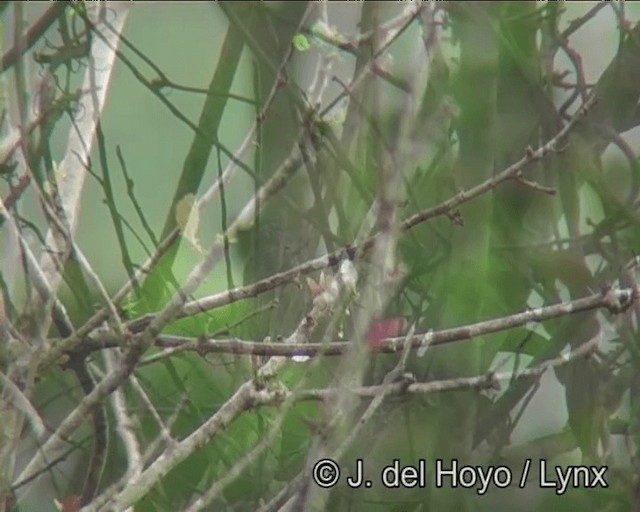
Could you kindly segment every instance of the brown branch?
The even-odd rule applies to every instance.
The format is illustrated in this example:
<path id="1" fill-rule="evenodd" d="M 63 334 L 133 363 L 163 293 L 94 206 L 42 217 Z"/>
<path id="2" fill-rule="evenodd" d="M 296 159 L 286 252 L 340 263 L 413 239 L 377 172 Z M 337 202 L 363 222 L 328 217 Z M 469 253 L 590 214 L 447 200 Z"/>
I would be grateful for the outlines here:
<path id="1" fill-rule="evenodd" d="M 495 373 L 490 371 L 486 374 L 472 377 L 463 377 L 427 382 L 418 382 L 407 384 L 404 380 L 384 385 L 364 386 L 350 389 L 350 393 L 363 399 L 375 398 L 384 392 L 386 395 L 425 394 L 448 391 L 500 389 L 500 381 L 509 381 L 540 376 L 549 369 L 564 366 L 569 364 L 577 359 L 591 355 L 597 349 L 600 336 L 595 336 L 567 355 L 558 357 L 531 368 L 526 369 L 516 375 L 511 372 L 505 372 Z M 322 401 L 334 399 L 337 394 L 344 393 L 339 389 L 322 388 L 301 391 L 296 393 L 296 401 L 318 400 Z M 269 396 L 268 401 L 259 405 L 269 405 L 283 400 L 282 392 Z M 263 400 L 268 399 L 263 396 Z"/>
<path id="2" fill-rule="evenodd" d="M 230 181 L 238 167 L 248 170 L 240 161 L 254 145 L 258 131 L 263 122 L 284 82 L 285 68 L 293 53 L 291 48 L 276 71 L 276 79 L 254 123 L 235 154 L 219 177 L 207 190 L 198 201 L 196 208 L 202 208 L 213 200 L 222 187 Z M 182 233 L 177 227 L 172 230 L 170 234 L 160 242 L 155 252 L 123 286 L 113 298 L 113 303 L 118 304 L 124 299 L 131 290 L 136 282 L 149 273 L 178 239 Z M 79 329 L 75 335 L 44 358 L 41 364 L 45 367 L 60 357 L 62 353 L 80 344 L 85 336 L 107 319 L 108 311 L 103 307 L 97 312 Z M 294 168 L 301 164 L 301 159 L 292 155 L 283 162 L 281 169 L 274 173 L 274 177 L 279 176 L 289 168 Z M 120 40 L 129 47 L 163 77 L 161 71 L 124 37 L 120 34 Z M 149 86 L 145 78 L 131 64 L 130 68 L 133 73 L 144 85 Z M 159 94 L 160 99 L 164 101 L 164 97 L 156 88 L 150 87 L 154 92 Z M 142 331 L 148 324 L 147 322 L 138 332 Z M 117 55 L 123 58 L 116 48 Z M 284 182 L 279 185 L 284 187 Z"/>
<path id="3" fill-rule="evenodd" d="M 282 187 L 297 168 L 296 158 L 292 156 L 290 164 L 281 168 L 279 174 L 275 175 L 259 189 L 251 200 L 239 214 L 233 223 L 214 245 L 200 262 L 190 273 L 181 288 L 177 290 L 164 307 L 144 328 L 140 335 L 130 339 L 119 365 L 104 378 L 76 407 L 47 439 L 40 450 L 26 466 L 19 478 L 21 480 L 36 472 L 49 455 L 56 452 L 67 437 L 79 427 L 85 417 L 121 385 L 123 381 L 131 375 L 143 354 L 153 343 L 164 327 L 174 320 L 183 307 L 187 297 L 193 293 L 222 258 L 224 248 L 228 238 L 235 237 L 238 230 L 246 226 L 255 217 L 255 213 Z M 75 334 L 41 356 L 38 362 L 41 368 L 45 362 L 52 363 L 63 354 L 65 346 L 72 342 L 77 343 L 83 339 Z"/>
<path id="4" fill-rule="evenodd" d="M 413 21 L 421 14 L 424 4 L 417 4 L 418 6 L 404 22 L 404 23 L 397 28 L 389 33 L 379 42 L 379 46 L 368 63 L 364 66 L 356 77 L 352 79 L 349 85 L 349 94 L 351 94 L 363 83 L 365 79 L 373 69 L 378 58 L 390 47 L 393 42 L 399 38 Z M 343 98 L 347 96 L 347 93 L 343 91 L 334 98 L 320 113 L 322 118 L 335 107 Z"/>
<path id="5" fill-rule="evenodd" d="M 241 300 L 254 297 L 277 287 L 293 281 L 299 277 L 337 264 L 345 258 L 354 259 L 356 255 L 370 251 L 380 235 L 375 234 L 358 245 L 351 244 L 341 249 L 314 259 L 251 284 L 239 287 L 186 303 L 176 318 L 182 318 L 217 308 Z M 491 190 L 503 182 L 514 179 L 528 165 L 543 158 L 550 153 L 556 151 L 560 142 L 595 103 L 595 96 L 592 96 L 563 128 L 551 139 L 536 150 L 527 148 L 523 157 L 500 173 L 471 189 L 463 190 L 441 204 L 418 213 L 404 220 L 400 225 L 400 232 L 405 232 L 425 221 L 439 216 L 452 214 L 457 207 Z M 132 333 L 138 333 L 145 329 L 158 313 L 151 313 L 130 321 L 126 326 Z"/>
<path id="6" fill-rule="evenodd" d="M 367 35 L 357 36 L 351 40 L 338 33 L 331 27 L 325 23 L 317 22 L 312 28 L 303 28 L 301 32 L 356 57 L 359 55 L 359 46 L 371 43 L 373 31 L 370 31 Z M 391 20 L 394 26 L 392 27 L 390 22 L 385 24 L 386 28 L 382 26 L 378 27 L 377 32 L 384 33 L 389 33 L 392 29 L 396 30 L 396 26 L 401 27 L 408 23 L 412 23 L 416 16 L 415 10 L 407 9 L 394 20 Z M 371 70 L 374 74 L 405 92 L 410 92 L 409 86 L 402 80 L 394 76 L 373 63 Z M 417 9 L 418 11 L 423 8 L 420 6 Z"/>
<path id="7" fill-rule="evenodd" d="M 132 505 L 149 491 L 161 476 L 165 474 L 195 451 L 198 447 L 207 442 L 218 432 L 245 411 L 260 406 L 284 404 L 292 401 L 314 400 L 325 401 L 334 399 L 345 391 L 338 389 L 315 389 L 292 392 L 281 389 L 274 391 L 263 389 L 256 389 L 252 381 L 246 381 L 220 409 L 199 428 L 183 440 L 170 447 L 163 456 L 158 458 L 137 478 L 104 504 L 97 500 L 85 509 L 91 511 L 104 507 L 120 510 Z M 383 396 L 413 394 L 425 394 L 437 392 L 474 389 L 478 390 L 499 388 L 499 382 L 540 375 L 550 368 L 566 365 L 579 358 L 589 356 L 597 347 L 600 336 L 596 336 L 567 355 L 548 361 L 514 376 L 509 372 L 499 373 L 489 372 L 485 375 L 430 382 L 420 382 L 408 384 L 404 381 L 387 383 L 375 386 L 360 386 L 351 390 L 354 395 L 362 399 L 369 399 Z M 214 486 L 216 492 L 223 487 L 222 483 L 232 479 L 253 460 L 251 455 L 260 453 L 267 445 L 266 441 L 257 444 L 248 456 L 241 459 L 234 467 L 234 472 L 228 475 Z"/>
<path id="8" fill-rule="evenodd" d="M 225 425 L 232 421 L 245 411 L 255 407 L 267 405 L 281 405 L 292 401 L 313 400 L 323 401 L 333 399 L 340 390 L 332 389 L 316 389 L 291 392 L 281 390 L 256 389 L 251 381 L 247 381 L 238 389 L 234 395 L 214 416 L 188 437 L 168 449 L 164 456 L 157 460 L 136 479 L 134 484 L 122 489 L 120 494 L 112 495 L 108 503 L 124 507 L 133 503 L 147 492 L 160 475 L 164 474 L 177 464 L 184 460 L 202 444 L 212 438 Z M 381 395 L 420 394 L 455 390 L 474 389 L 478 390 L 499 388 L 499 381 L 526 378 L 540 375 L 550 368 L 566 365 L 578 358 L 588 356 L 597 348 L 599 336 L 594 336 L 591 340 L 569 354 L 543 363 L 514 376 L 510 372 L 498 373 L 489 372 L 485 375 L 468 378 L 457 378 L 443 381 L 414 383 L 400 382 L 388 382 L 381 386 L 360 386 L 353 389 L 354 394 L 363 399 L 375 399 Z M 635 295 L 629 290 L 604 289 L 601 293 L 582 299 L 545 308 L 538 308 L 521 314 L 520 322 L 539 319 L 542 311 L 568 314 L 578 311 L 596 302 L 614 312 L 619 312 L 630 305 Z M 216 485 L 214 490 L 218 492 L 227 481 L 237 476 L 237 472 L 252 461 L 254 455 L 261 452 L 269 442 L 265 441 L 259 443 L 234 466 L 235 472 L 228 475 Z M 90 507 L 99 507 L 106 503 L 94 502 Z"/>
<path id="9" fill-rule="evenodd" d="M 554 195 L 558 192 L 555 188 L 551 187 L 547 187 L 541 184 L 531 180 L 526 179 L 521 173 L 514 179 L 519 183 L 533 190 L 549 195 Z"/>
<path id="10" fill-rule="evenodd" d="M 223 429 L 250 407 L 257 402 L 257 397 L 265 392 L 256 392 L 252 381 L 248 381 L 239 387 L 237 391 L 199 428 L 184 439 L 169 447 L 162 456 L 157 458 L 136 478 L 128 482 L 121 492 L 104 503 L 100 503 L 101 499 L 96 500 L 85 509 L 86 511 L 109 510 L 124 510 L 133 505 L 153 487 L 161 477 L 180 462 L 184 460 L 199 447 L 205 444 L 218 432 Z"/>
<path id="11" fill-rule="evenodd" d="M 20 45 L 13 46 L 3 54 L 0 63 L 0 73 L 8 70 L 15 65 L 17 60 L 30 48 L 39 40 L 48 29 L 63 13 L 67 5 L 67 2 L 54 2 L 52 6 L 46 10 L 30 28 L 25 35 Z"/>
<path id="12" fill-rule="evenodd" d="M 567 100 L 562 105 L 558 110 L 559 112 L 564 113 L 579 95 L 583 102 L 586 101 L 589 88 L 586 79 L 581 55 L 570 46 L 567 39 L 560 39 L 556 42 L 563 50 L 573 65 L 576 77 L 576 86 L 573 92 Z"/>
<path id="13" fill-rule="evenodd" d="M 499 373 L 489 372 L 485 375 L 428 382 L 419 382 L 407 384 L 406 380 L 384 385 L 369 386 L 350 389 L 350 393 L 362 399 L 374 399 L 382 393 L 386 396 L 406 396 L 407 394 L 422 395 L 439 392 L 473 390 L 479 391 L 500 388 L 500 381 L 511 381 L 540 376 L 549 369 L 565 366 L 580 358 L 590 356 L 597 348 L 601 337 L 595 336 L 565 356 L 561 356 L 544 362 L 534 367 L 527 369 L 516 375 L 509 372 L 503 372 Z M 280 392 L 265 393 L 260 397 L 266 401 L 259 405 L 271 405 L 280 403 L 293 397 L 294 401 L 325 401 L 332 400 L 344 390 L 339 389 L 312 389 L 288 394 Z M 258 512 L 277 510 L 282 503 L 300 487 L 305 474 L 301 472 L 295 477 L 270 501 L 259 508 Z"/>
<path id="14" fill-rule="evenodd" d="M 474 338 L 524 325 L 531 322 L 540 322 L 595 309 L 605 308 L 615 315 L 624 311 L 636 301 L 637 297 L 632 289 L 605 288 L 600 292 L 581 298 L 544 307 L 531 309 L 511 315 L 453 328 L 416 334 L 407 340 L 403 337 L 390 338 L 370 346 L 370 350 L 379 353 L 397 353 L 403 350 L 406 343 L 410 344 L 412 349 L 421 349 L 426 345 L 430 346 L 441 345 Z M 167 349 L 173 354 L 188 351 L 196 352 L 202 355 L 213 353 L 231 353 L 236 354 L 285 357 L 302 356 L 336 356 L 344 354 L 352 344 L 348 341 L 337 341 L 329 343 L 302 343 L 286 344 L 273 342 L 247 341 L 236 339 L 211 339 L 204 336 L 197 338 L 162 334 L 158 336 L 155 342 L 155 347 Z M 83 350 L 100 350 L 121 345 L 121 338 L 109 331 L 89 338 L 83 346 Z M 59 340 L 52 340 L 53 345 Z"/>
<path id="15" fill-rule="evenodd" d="M 597 4 L 593 7 L 584 15 L 571 21 L 567 27 L 559 36 L 562 39 L 567 39 L 574 33 L 590 20 L 595 17 L 598 12 L 608 4 L 607 2 L 602 2 Z"/>

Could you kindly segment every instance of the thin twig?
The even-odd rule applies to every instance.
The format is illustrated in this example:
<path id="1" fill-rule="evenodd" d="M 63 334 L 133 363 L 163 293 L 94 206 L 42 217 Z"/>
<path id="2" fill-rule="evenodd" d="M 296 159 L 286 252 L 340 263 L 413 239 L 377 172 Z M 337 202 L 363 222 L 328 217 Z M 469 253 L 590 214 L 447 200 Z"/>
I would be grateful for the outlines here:
<path id="1" fill-rule="evenodd" d="M 216 308 L 241 300 L 253 297 L 294 280 L 301 276 L 336 265 L 345 258 L 353 259 L 356 255 L 370 251 L 379 235 L 375 234 L 357 245 L 349 245 L 341 249 L 306 262 L 248 285 L 239 287 L 186 303 L 177 318 L 189 316 Z M 456 195 L 436 206 L 419 212 L 400 223 L 400 231 L 405 232 L 425 221 L 444 215 L 449 215 L 459 206 L 491 190 L 504 182 L 514 179 L 530 164 L 557 150 L 559 144 L 575 125 L 589 110 L 596 101 L 593 95 L 589 100 L 555 136 L 536 150 L 527 148 L 523 157 L 500 173 L 480 184 L 468 190 L 462 190 Z M 141 332 L 157 315 L 152 313 L 140 317 L 129 322 L 126 327 L 132 332 Z"/>
<path id="2" fill-rule="evenodd" d="M 5 72 L 15 65 L 17 60 L 23 56 L 24 52 L 33 46 L 55 21 L 63 14 L 66 7 L 66 2 L 55 2 L 52 6 L 47 9 L 29 29 L 24 36 L 24 42 L 19 45 L 15 45 L 4 53 L 0 61 L 0 72 Z"/>
<path id="3" fill-rule="evenodd" d="M 383 340 L 368 348 L 375 353 L 399 353 L 408 342 L 412 349 L 420 350 L 425 346 L 434 346 L 472 339 L 536 322 L 540 322 L 595 309 L 606 309 L 614 313 L 620 313 L 632 305 L 637 300 L 631 288 L 616 288 L 577 299 L 548 306 L 531 309 L 511 315 L 462 326 L 436 331 L 431 330 L 426 333 L 417 333 L 407 340 L 403 337 L 396 337 Z M 216 353 L 224 353 L 281 357 L 308 356 L 338 356 L 344 354 L 351 345 L 350 341 L 333 341 L 329 343 L 290 343 L 259 341 L 245 341 L 237 339 L 213 339 L 202 335 L 197 338 L 164 334 L 157 336 L 155 346 L 178 353 L 188 351 L 196 352 L 201 355 Z M 83 346 L 83 350 L 98 350 L 119 345 L 120 341 L 118 336 L 105 331 L 91 338 Z"/>
<path id="4" fill-rule="evenodd" d="M 361 399 L 371 399 L 376 400 L 383 392 L 385 396 L 423 395 L 449 391 L 475 390 L 477 391 L 499 389 L 501 381 L 511 381 L 514 377 L 511 372 L 494 373 L 489 371 L 486 375 L 427 382 L 408 383 L 404 381 L 388 383 L 384 385 L 367 386 L 350 389 L 350 393 Z M 600 340 L 600 336 L 595 336 L 565 356 L 561 356 L 525 370 L 515 376 L 516 380 L 540 376 L 548 370 L 568 365 L 581 358 L 590 356 L 597 348 Z M 273 393 L 270 397 L 266 394 L 262 394 L 260 398 L 267 398 L 267 403 L 260 405 L 270 405 L 277 404 L 294 396 L 294 401 L 328 401 L 333 400 L 342 393 L 342 389 L 324 389 L 306 390 L 289 394 Z M 302 485 L 305 474 L 301 472 L 295 477 L 271 500 L 260 508 L 257 512 L 265 512 L 274 510 L 278 507 Z"/>
<path id="5" fill-rule="evenodd" d="M 80 107 L 85 113 L 84 117 L 78 120 L 75 128 L 70 131 L 65 156 L 59 167 L 58 188 L 62 208 L 65 213 L 70 237 L 73 237 L 77 227 L 81 196 L 86 176 L 84 168 L 87 164 L 98 119 L 104 106 L 109 82 L 115 61 L 115 53 L 113 49 L 117 44 L 117 39 L 124 26 L 128 11 L 127 3 L 112 6 L 116 30 L 106 38 L 104 43 L 102 39 L 94 39 L 90 55 L 90 64 L 84 79 L 82 89 L 91 91 L 94 93 L 80 97 Z M 62 274 L 58 271 L 55 259 L 45 252 L 42 257 L 41 267 L 52 288 L 55 292 L 62 281 Z M 46 238 L 46 247 L 52 247 L 58 252 L 66 255 L 69 248 L 54 229 L 49 229 Z"/>

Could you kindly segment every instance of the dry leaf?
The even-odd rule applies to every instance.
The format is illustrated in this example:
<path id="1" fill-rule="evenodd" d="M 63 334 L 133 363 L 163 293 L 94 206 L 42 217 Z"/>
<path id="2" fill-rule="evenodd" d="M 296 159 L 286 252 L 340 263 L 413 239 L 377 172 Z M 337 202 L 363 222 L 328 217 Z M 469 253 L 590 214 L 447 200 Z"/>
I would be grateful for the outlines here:
<path id="1" fill-rule="evenodd" d="M 200 244 L 197 236 L 197 232 L 199 224 L 199 209 L 196 203 L 194 194 L 187 194 L 176 204 L 175 213 L 176 222 L 184 238 L 193 246 L 195 250 L 201 254 L 205 252 Z"/>

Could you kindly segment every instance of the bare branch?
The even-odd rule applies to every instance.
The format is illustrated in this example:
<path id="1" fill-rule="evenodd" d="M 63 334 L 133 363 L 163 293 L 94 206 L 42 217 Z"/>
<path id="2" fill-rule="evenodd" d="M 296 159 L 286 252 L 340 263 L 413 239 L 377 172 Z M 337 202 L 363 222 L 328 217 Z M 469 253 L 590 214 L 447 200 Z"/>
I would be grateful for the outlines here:
<path id="1" fill-rule="evenodd" d="M 398 337 L 386 339 L 369 346 L 369 350 L 378 353 L 398 353 L 408 343 L 412 349 L 419 350 L 425 346 L 436 346 L 475 338 L 525 325 L 562 317 L 596 309 L 606 309 L 612 313 L 618 314 L 635 304 L 637 299 L 632 288 L 619 289 L 615 288 L 573 300 L 543 307 L 531 309 L 518 313 L 476 323 L 438 331 L 431 330 L 426 333 L 417 333 L 409 339 Z M 194 338 L 174 335 L 160 334 L 154 346 L 170 350 L 172 355 L 187 351 L 197 352 L 202 355 L 214 353 L 223 353 L 283 357 L 306 356 L 338 356 L 346 353 L 351 345 L 350 341 L 334 341 L 327 343 L 284 343 L 280 342 L 231 340 L 212 339 L 205 336 Z M 100 333 L 88 341 L 84 349 L 98 350 L 119 345 L 119 336 L 109 333 Z"/>
<path id="2" fill-rule="evenodd" d="M 74 236 L 77 226 L 81 195 L 86 177 L 85 169 L 87 165 L 97 123 L 105 104 L 108 87 L 116 56 L 115 50 L 117 46 L 119 34 L 123 29 L 129 8 L 127 4 L 121 4 L 110 6 L 113 15 L 113 31 L 105 35 L 106 42 L 99 38 L 94 39 L 90 53 L 90 64 L 85 75 L 82 89 L 93 91 L 80 99 L 80 107 L 84 113 L 83 117 L 76 122 L 69 135 L 65 156 L 60 165 L 60 172 L 58 178 L 58 190 L 62 208 L 65 213 L 70 236 Z M 62 278 L 55 261 L 46 251 L 42 256 L 42 269 L 53 290 L 57 290 Z M 46 247 L 51 247 L 60 254 L 67 254 L 70 249 L 55 231 L 50 229 L 46 237 Z"/>
<path id="3" fill-rule="evenodd" d="M 0 72 L 5 72 L 15 65 L 17 59 L 21 58 L 25 51 L 32 47 L 42 36 L 47 30 L 64 12 L 66 5 L 64 2 L 56 2 L 44 12 L 32 26 L 28 30 L 24 38 L 24 44 L 13 46 L 3 54 L 0 63 Z"/>
<path id="4" fill-rule="evenodd" d="M 253 284 L 240 287 L 186 303 L 177 317 L 190 316 L 241 300 L 255 296 L 294 280 L 298 277 L 335 265 L 346 258 L 353 259 L 355 255 L 370 251 L 379 235 L 374 235 L 356 246 L 351 245 L 279 273 L 274 274 Z M 528 148 L 522 158 L 492 178 L 468 190 L 462 190 L 457 195 L 438 205 L 418 213 L 401 222 L 399 228 L 401 232 L 405 232 L 425 221 L 443 215 L 451 214 L 458 206 L 483 194 L 504 182 L 514 179 L 530 164 L 543 158 L 550 153 L 558 150 L 558 145 L 576 124 L 585 115 L 595 102 L 593 95 L 589 100 L 560 131 L 557 135 L 536 150 Z M 131 321 L 126 325 L 131 332 L 140 332 L 155 318 L 155 314 L 149 314 Z"/>

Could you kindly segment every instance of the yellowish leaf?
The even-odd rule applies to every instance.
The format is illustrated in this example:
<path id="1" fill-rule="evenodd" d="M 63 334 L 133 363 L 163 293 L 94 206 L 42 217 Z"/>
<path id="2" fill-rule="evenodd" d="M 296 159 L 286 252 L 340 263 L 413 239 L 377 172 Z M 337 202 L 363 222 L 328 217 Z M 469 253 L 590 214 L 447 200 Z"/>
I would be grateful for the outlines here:
<path id="1" fill-rule="evenodd" d="M 203 255 L 204 251 L 198 239 L 197 234 L 199 223 L 199 209 L 196 203 L 194 194 L 187 194 L 176 204 L 175 215 L 177 225 L 185 239 L 193 246 L 195 250 Z"/>

